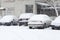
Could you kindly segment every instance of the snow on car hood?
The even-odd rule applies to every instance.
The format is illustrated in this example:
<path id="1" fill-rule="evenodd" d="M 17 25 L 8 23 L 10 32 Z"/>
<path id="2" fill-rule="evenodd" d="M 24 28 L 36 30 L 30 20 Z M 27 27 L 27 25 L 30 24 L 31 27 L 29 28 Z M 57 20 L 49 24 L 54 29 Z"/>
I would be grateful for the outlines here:
<path id="1" fill-rule="evenodd" d="M 51 25 L 60 26 L 60 16 L 59 16 L 53 21 L 52 21 Z"/>
<path id="2" fill-rule="evenodd" d="M 22 18 L 29 18 L 34 15 L 31 13 L 24 13 L 20 15 L 19 19 Z"/>
<path id="3" fill-rule="evenodd" d="M 10 22 L 15 18 L 17 18 L 15 16 L 11 15 L 7 15 L 3 17 L 0 21 L 1 22 Z"/>
<path id="4" fill-rule="evenodd" d="M 51 25 L 60 26 L 60 20 L 55 20 L 57 21 L 53 21 L 52 20 Z"/>

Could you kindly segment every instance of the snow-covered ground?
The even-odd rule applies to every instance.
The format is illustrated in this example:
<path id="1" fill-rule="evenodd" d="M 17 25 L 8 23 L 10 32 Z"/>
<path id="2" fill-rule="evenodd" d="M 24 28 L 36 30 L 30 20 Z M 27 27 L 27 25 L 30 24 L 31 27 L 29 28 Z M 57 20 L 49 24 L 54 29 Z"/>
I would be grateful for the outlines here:
<path id="1" fill-rule="evenodd" d="M 0 26 L 0 40 L 60 40 L 60 30 L 52 30 L 51 28 L 41 29 L 29 29 L 28 26 Z"/>

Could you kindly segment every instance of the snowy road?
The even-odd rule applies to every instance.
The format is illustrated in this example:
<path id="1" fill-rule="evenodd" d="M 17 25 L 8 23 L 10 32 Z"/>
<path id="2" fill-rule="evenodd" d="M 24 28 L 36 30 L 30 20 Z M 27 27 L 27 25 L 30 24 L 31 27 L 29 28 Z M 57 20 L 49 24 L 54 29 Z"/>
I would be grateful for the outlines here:
<path id="1" fill-rule="evenodd" d="M 0 26 L 0 40 L 60 40 L 60 30 L 53 30 L 49 28 L 45 29 L 29 29 L 28 27 L 24 26 L 19 26 L 21 27 L 17 26 Z"/>

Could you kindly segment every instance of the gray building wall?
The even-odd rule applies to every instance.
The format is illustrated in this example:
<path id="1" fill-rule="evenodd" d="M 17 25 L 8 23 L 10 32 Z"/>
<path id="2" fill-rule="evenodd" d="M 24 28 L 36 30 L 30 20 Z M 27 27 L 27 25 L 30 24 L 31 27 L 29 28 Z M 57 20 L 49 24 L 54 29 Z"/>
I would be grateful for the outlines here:
<path id="1" fill-rule="evenodd" d="M 1 6 L 6 8 L 6 10 L 2 13 L 5 15 L 10 15 L 8 14 L 14 15 L 18 17 L 21 13 L 25 13 L 25 8 L 26 10 L 25 5 L 33 5 L 33 13 L 36 13 L 35 6 L 35 0 L 15 0 L 11 1 L 7 0 L 2 0 L 1 2 Z"/>

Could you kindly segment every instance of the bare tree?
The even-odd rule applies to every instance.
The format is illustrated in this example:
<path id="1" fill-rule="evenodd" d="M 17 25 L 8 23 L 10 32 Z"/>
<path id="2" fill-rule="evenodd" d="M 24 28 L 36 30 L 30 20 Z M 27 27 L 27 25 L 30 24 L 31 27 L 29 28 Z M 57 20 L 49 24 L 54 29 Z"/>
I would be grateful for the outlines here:
<path id="1" fill-rule="evenodd" d="M 54 8 L 57 16 L 58 16 L 58 11 L 56 6 L 56 2 L 60 0 L 47 0 L 47 3 L 50 3 L 51 6 L 52 4 Z"/>

